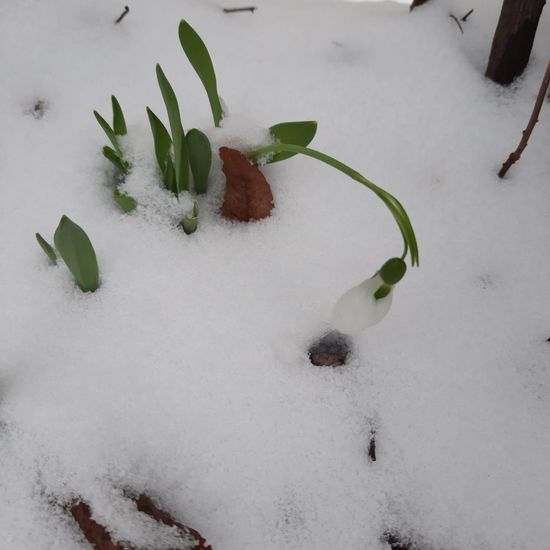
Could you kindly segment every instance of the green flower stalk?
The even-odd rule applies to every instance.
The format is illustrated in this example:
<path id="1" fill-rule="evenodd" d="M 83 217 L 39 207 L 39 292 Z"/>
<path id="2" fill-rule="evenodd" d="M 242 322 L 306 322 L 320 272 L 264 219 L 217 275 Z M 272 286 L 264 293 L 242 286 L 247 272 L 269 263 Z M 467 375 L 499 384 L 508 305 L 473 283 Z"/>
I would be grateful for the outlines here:
<path id="1" fill-rule="evenodd" d="M 362 184 L 376 194 L 385 204 L 393 216 L 399 228 L 403 239 L 404 249 L 401 257 L 388 260 L 375 275 L 349 290 L 339 299 L 334 308 L 332 318 L 335 328 L 342 332 L 347 333 L 358 331 L 373 325 L 382 320 L 389 311 L 393 297 L 393 286 L 402 279 L 406 271 L 405 259 L 409 254 L 411 266 L 419 265 L 418 247 L 415 234 L 408 215 L 399 201 L 391 194 L 377 186 L 358 172 L 341 162 L 323 153 L 300 145 L 284 143 L 276 143 L 255 150 L 248 153 L 249 158 L 255 160 L 275 154 L 286 153 L 299 153 L 316 159 L 329 165 Z"/>
<path id="2" fill-rule="evenodd" d="M 284 152 L 299 153 L 316 159 L 329 165 L 347 175 L 360 183 L 372 191 L 383 201 L 392 214 L 401 232 L 404 244 L 404 249 L 401 259 L 404 260 L 409 253 L 410 256 L 411 266 L 419 265 L 418 247 L 415 234 L 408 215 L 399 201 L 391 194 L 379 187 L 350 167 L 328 155 L 312 149 L 298 145 L 280 143 L 276 143 L 248 152 L 247 156 L 252 159 L 256 159 L 276 153 Z"/>

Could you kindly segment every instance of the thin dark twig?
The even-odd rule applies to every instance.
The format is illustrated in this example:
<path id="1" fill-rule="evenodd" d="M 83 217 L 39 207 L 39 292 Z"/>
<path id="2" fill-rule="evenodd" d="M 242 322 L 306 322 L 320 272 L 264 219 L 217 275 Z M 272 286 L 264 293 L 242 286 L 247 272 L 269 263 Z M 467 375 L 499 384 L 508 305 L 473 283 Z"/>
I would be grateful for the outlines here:
<path id="1" fill-rule="evenodd" d="M 537 122 L 548 89 L 550 84 L 550 62 L 549 62 L 544 75 L 535 103 L 531 116 L 525 129 L 522 133 L 522 137 L 515 151 L 512 152 L 502 166 L 498 174 L 499 178 L 503 178 L 511 166 L 520 159 L 522 152 L 526 147 L 531 134 Z"/>
<path id="2" fill-rule="evenodd" d="M 115 24 L 116 24 L 120 23 L 123 19 L 129 12 L 130 11 L 128 6 L 125 6 L 124 10 L 120 16 L 115 20 Z"/>
<path id="3" fill-rule="evenodd" d="M 464 31 L 460 22 L 456 16 L 452 14 L 450 14 L 449 17 L 451 17 L 456 23 L 462 34 L 464 34 Z"/>
<path id="4" fill-rule="evenodd" d="M 422 5 L 428 1 L 429 0 L 413 0 L 413 1 L 410 6 L 410 11 L 419 6 Z"/>
<path id="5" fill-rule="evenodd" d="M 466 22 L 469 16 L 473 13 L 474 9 L 473 8 L 467 12 L 461 19 L 464 22 Z"/>
<path id="6" fill-rule="evenodd" d="M 232 13 L 249 11 L 253 14 L 257 8 L 258 7 L 252 6 L 248 6 L 250 7 L 230 8 L 225 8 L 222 10 L 226 13 Z"/>

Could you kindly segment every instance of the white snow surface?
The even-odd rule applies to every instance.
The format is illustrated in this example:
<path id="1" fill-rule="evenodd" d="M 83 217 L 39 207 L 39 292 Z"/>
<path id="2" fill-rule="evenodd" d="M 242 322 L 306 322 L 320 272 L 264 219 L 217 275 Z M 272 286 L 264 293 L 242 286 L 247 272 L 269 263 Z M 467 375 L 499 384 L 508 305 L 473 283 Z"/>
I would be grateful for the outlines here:
<path id="1" fill-rule="evenodd" d="M 388 529 L 413 539 L 425 550 L 547 550 L 550 543 L 550 343 L 550 257 L 550 114 L 548 102 L 523 157 L 501 181 L 495 172 L 517 142 L 530 114 L 550 49 L 549 7 L 545 12 L 526 74 L 506 90 L 482 76 L 501 2 L 434 0 L 411 13 L 404 4 L 257 0 L 257 13 L 224 14 L 219 6 L 235 6 L 228 0 L 134 0 L 122 24 L 113 24 L 124 2 L 20 0 L 0 3 L 0 180 L 1 184 L 0 547 L 11 550 L 82 549 L 90 547 L 61 506 L 79 495 L 115 536 L 148 548 L 169 548 L 174 534 L 134 511 L 123 491 L 145 491 L 162 507 L 203 534 L 216 550 L 387 550 L 382 538 Z M 200 199 L 200 229 L 190 237 L 177 228 L 178 217 L 193 204 L 187 195 L 179 202 L 160 189 L 145 105 L 167 121 L 154 70 L 159 61 L 178 94 L 184 128 L 202 127 L 216 144 L 242 148 L 263 143 L 269 125 L 286 120 L 317 120 L 320 128 L 312 146 L 342 160 L 397 196 L 407 209 L 417 234 L 421 262 L 394 289 L 393 307 L 382 323 L 354 337 L 353 360 L 337 370 L 311 366 L 306 354 L 310 344 L 329 330 L 332 306 L 345 291 L 372 275 L 389 257 L 401 254 L 400 233 L 383 204 L 364 187 L 312 159 L 296 158 L 262 168 L 273 189 L 276 206 L 270 219 L 250 224 L 228 223 L 217 215 L 224 184 L 216 154 L 208 195 Z M 63 213 L 87 230 L 98 255 L 102 287 L 92 295 L 79 292 L 64 265 L 51 266 L 33 238 L 38 230 L 49 242 Z M 112 172 L 99 150 L 107 141 L 91 113 L 94 108 L 110 120 L 110 95 L 116 94 L 130 128 L 125 142 L 135 165 L 124 186 L 141 204 L 132 215 L 121 214 L 112 200 Z M 231 112 L 220 130 L 213 129 L 206 94 L 179 46 L 176 26 L 185 17 L 207 43 L 217 71 L 219 90 Z M 462 34 L 450 16 L 473 9 Z M 376 427 L 377 461 L 368 460 L 369 433 Z M 38 99 L 48 107 L 40 120 L 28 114 Z"/>

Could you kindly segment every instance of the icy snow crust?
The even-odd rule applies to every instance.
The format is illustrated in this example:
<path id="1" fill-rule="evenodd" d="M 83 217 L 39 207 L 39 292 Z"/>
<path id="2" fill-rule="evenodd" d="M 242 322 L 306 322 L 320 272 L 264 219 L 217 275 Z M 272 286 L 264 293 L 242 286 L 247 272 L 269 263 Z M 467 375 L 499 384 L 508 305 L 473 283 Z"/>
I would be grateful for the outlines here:
<path id="1" fill-rule="evenodd" d="M 105 0 L 91 2 L 19 0 L 0 4 L 0 176 L 1 180 L 0 517 L 1 547 L 12 550 L 88 548 L 73 521 L 57 506 L 80 494 L 117 537 L 155 548 L 168 548 L 174 533 L 135 513 L 123 490 L 145 491 L 174 516 L 199 530 L 217 550 L 337 549 L 383 549 L 382 534 L 389 529 L 414 538 L 428 550 L 545 550 L 550 539 L 550 383 L 548 364 L 550 265 L 549 113 L 547 107 L 522 159 L 502 182 L 495 175 L 528 118 L 549 52 L 548 11 L 544 14 L 531 62 L 524 78 L 505 91 L 482 77 L 500 6 L 498 1 L 434 2 L 410 14 L 405 5 L 257 0 L 257 13 L 224 15 L 216 3 L 199 1 L 134 2 L 120 26 L 112 23 L 124 6 Z M 216 214 L 224 189 L 217 155 L 209 195 L 201 201 L 200 229 L 189 238 L 175 224 L 192 202 L 187 196 L 179 204 L 159 188 L 145 106 L 167 119 L 153 69 L 159 61 L 179 96 L 184 128 L 202 127 L 218 145 L 261 144 L 267 126 L 285 120 L 319 119 L 315 147 L 343 160 L 397 196 L 409 212 L 419 240 L 421 264 L 396 287 L 392 310 L 382 323 L 356 338 L 352 364 L 335 370 L 310 366 L 305 352 L 329 328 L 330 309 L 341 294 L 373 274 L 389 256 L 401 253 L 400 236 L 389 214 L 368 190 L 310 159 L 298 158 L 264 168 L 277 206 L 270 220 L 247 225 L 226 223 Z M 78 292 L 64 266 L 52 267 L 33 239 L 36 230 L 50 240 L 63 212 L 85 228 L 97 250 L 102 286 L 93 296 Z M 124 186 L 143 203 L 133 215 L 122 215 L 111 200 L 111 170 L 99 152 L 106 140 L 91 114 L 94 107 L 109 118 L 111 92 L 119 98 L 130 126 L 126 143 L 136 167 Z M 222 130 L 213 131 L 206 95 L 178 45 L 177 24 L 185 17 L 205 39 L 217 68 L 219 88 L 232 113 Z M 475 8 L 462 36 L 448 14 Z M 367 451 L 371 426 L 377 430 L 377 462 L 369 462 Z M 38 98 L 49 106 L 41 120 L 27 114 Z"/>

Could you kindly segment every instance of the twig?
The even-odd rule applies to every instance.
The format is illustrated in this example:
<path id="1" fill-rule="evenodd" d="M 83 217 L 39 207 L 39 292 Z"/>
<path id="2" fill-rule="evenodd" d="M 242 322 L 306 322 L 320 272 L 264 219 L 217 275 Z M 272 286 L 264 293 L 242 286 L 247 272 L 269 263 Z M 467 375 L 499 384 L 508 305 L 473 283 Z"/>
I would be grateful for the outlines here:
<path id="1" fill-rule="evenodd" d="M 464 34 L 464 31 L 460 22 L 456 16 L 452 14 L 450 14 L 449 17 L 451 17 L 456 23 L 462 34 Z"/>
<path id="2" fill-rule="evenodd" d="M 250 7 L 230 8 L 225 8 L 222 10 L 226 13 L 232 13 L 249 11 L 253 14 L 257 8 L 258 7 L 252 6 L 248 6 Z"/>
<path id="3" fill-rule="evenodd" d="M 525 129 L 522 133 L 522 137 L 515 151 L 512 152 L 502 166 L 498 174 L 500 178 L 504 177 L 511 166 L 520 159 L 522 152 L 526 147 L 531 134 L 537 122 L 550 82 L 550 62 L 549 62 L 544 75 L 535 103 L 533 110 L 528 123 Z"/>
<path id="4" fill-rule="evenodd" d="M 115 24 L 116 24 L 120 23 L 123 19 L 129 12 L 130 11 L 128 6 L 125 6 L 124 10 L 120 16 L 115 20 Z"/>
<path id="5" fill-rule="evenodd" d="M 473 13 L 474 9 L 473 8 L 467 12 L 461 19 L 464 22 L 466 22 L 469 16 Z"/>
<path id="6" fill-rule="evenodd" d="M 376 462 L 376 432 L 373 430 L 371 430 L 368 449 L 368 455 L 369 459 L 373 462 Z"/>

